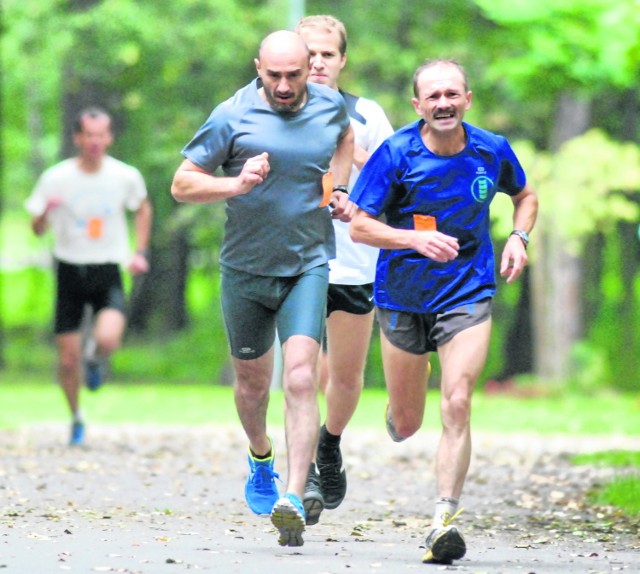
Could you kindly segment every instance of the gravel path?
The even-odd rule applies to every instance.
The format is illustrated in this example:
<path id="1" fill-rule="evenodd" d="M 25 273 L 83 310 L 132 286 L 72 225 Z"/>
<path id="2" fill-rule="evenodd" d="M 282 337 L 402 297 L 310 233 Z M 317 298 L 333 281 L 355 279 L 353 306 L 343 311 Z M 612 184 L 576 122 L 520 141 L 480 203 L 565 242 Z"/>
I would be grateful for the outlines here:
<path id="1" fill-rule="evenodd" d="M 342 445 L 349 478 L 349 493 L 339 509 L 323 512 L 319 525 L 308 528 L 302 548 L 281 548 L 268 518 L 253 516 L 243 500 L 246 442 L 238 427 L 89 427 L 88 448 L 66 448 L 67 428 L 48 425 L 1 433 L 0 440 L 0 572 L 11 574 L 92 573 L 161 574 L 187 572 L 310 574 L 436 572 L 555 574 L 568 573 L 640 572 L 640 541 L 638 524 L 618 516 L 610 509 L 589 509 L 582 504 L 587 490 L 610 476 L 611 470 L 569 465 L 567 454 L 617 448 L 640 449 L 640 437 L 563 437 L 475 435 L 472 465 L 462 501 L 465 511 L 457 521 L 467 540 L 468 554 L 451 566 L 425 565 L 420 563 L 434 495 L 433 457 L 438 436 L 424 432 L 401 444 L 393 444 L 383 432 L 348 430 Z M 277 431 L 273 433 L 277 450 L 276 470 L 286 477 L 284 439 Z"/>

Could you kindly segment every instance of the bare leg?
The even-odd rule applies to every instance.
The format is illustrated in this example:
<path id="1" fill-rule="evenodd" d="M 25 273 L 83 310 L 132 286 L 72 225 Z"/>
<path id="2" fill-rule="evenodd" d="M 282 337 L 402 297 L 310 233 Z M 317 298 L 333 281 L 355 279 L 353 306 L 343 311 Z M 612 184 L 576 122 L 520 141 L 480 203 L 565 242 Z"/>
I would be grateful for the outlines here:
<path id="1" fill-rule="evenodd" d="M 288 454 L 288 473 L 287 492 L 295 494 L 302 499 L 309 469 L 317 444 L 320 421 L 317 394 L 317 359 L 319 351 L 319 343 L 310 337 L 299 335 L 293 335 L 283 345 L 284 360 L 283 387 L 286 406 L 285 419 Z"/>
<path id="2" fill-rule="evenodd" d="M 273 365 L 273 347 L 266 354 L 256 359 L 248 360 L 233 359 L 234 368 L 236 373 L 236 381 L 234 391 L 236 408 L 242 425 L 250 443 L 250 447 L 254 454 L 261 456 L 268 453 L 271 447 L 267 434 L 266 423 L 266 417 L 269 400 L 269 394 Z"/>
<path id="3" fill-rule="evenodd" d="M 99 357 L 108 357 L 116 350 L 120 347 L 126 324 L 126 319 L 124 314 L 118 310 L 110 308 L 105 308 L 98 312 L 95 320 L 94 335 L 97 345 L 97 353 Z"/>
<path id="4" fill-rule="evenodd" d="M 327 352 L 321 349 L 319 354 L 318 361 L 318 365 L 319 391 L 322 393 L 326 393 L 326 391 L 329 379 L 329 375 L 328 356 Z"/>
<path id="5" fill-rule="evenodd" d="M 450 341 L 439 348 L 438 352 L 442 369 L 442 388 L 441 403 L 442 433 L 436 459 L 436 472 L 439 496 L 459 499 L 470 463 L 471 449 L 470 416 L 472 391 L 485 364 L 491 331 L 491 319 L 480 324 L 461 331 Z"/>
<path id="6" fill-rule="evenodd" d="M 81 361 L 81 336 L 79 332 L 72 332 L 55 335 L 58 352 L 58 372 L 59 380 L 67 401 L 69 407 L 72 414 L 77 414 L 79 406 L 79 396 Z"/>
<path id="7" fill-rule="evenodd" d="M 332 435 L 341 435 L 355 412 L 361 393 L 364 381 L 364 370 L 371 334 L 374 316 L 373 311 L 365 315 L 352 314 L 341 311 L 334 311 L 327 320 L 328 344 L 329 378 L 326 390 L 327 411 L 326 428 Z"/>
<path id="8" fill-rule="evenodd" d="M 429 364 L 429 354 L 416 355 L 400 349 L 391 344 L 381 330 L 382 356 L 386 383 L 389 395 L 389 405 L 397 434 L 404 437 L 409 437 L 419 430 L 423 421 L 428 380 Z"/>

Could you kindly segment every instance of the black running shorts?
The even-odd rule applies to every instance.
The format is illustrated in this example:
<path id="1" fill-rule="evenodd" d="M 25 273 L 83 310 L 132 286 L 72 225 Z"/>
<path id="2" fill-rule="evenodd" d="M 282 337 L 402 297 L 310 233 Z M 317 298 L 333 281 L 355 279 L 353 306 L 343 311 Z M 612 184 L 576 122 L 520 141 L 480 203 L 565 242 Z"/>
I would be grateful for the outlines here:
<path id="1" fill-rule="evenodd" d="M 372 311 L 374 307 L 373 298 L 373 283 L 361 285 L 348 285 L 330 284 L 328 289 L 327 310 L 327 317 L 334 311 L 345 311 L 343 312 L 359 315 L 365 315 Z"/>
<path id="2" fill-rule="evenodd" d="M 117 264 L 94 264 L 78 265 L 56 260 L 56 274 L 57 286 L 54 330 L 55 334 L 59 334 L 78 331 L 81 326 L 85 305 L 91 305 L 94 314 L 105 308 L 112 308 L 125 313 L 126 309 L 125 298 L 120 269 Z"/>

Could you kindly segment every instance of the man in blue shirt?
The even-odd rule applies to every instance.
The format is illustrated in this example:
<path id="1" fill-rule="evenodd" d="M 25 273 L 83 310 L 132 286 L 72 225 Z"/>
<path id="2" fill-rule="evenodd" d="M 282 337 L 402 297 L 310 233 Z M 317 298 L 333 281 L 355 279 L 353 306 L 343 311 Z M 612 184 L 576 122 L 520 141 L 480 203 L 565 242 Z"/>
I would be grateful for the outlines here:
<path id="1" fill-rule="evenodd" d="M 238 413 L 249 442 L 249 476 L 244 490 L 247 503 L 256 514 L 268 514 L 280 533 L 280 545 L 301 546 L 306 516 L 302 501 L 307 475 L 317 443 L 320 424 L 317 394 L 317 360 L 323 331 L 328 279 L 328 260 L 336 255 L 331 217 L 348 217 L 346 194 L 325 187 L 330 166 L 336 187 L 347 183 L 353 155 L 353 135 L 344 99 L 332 89 L 307 83 L 310 65 L 308 48 L 296 33 L 278 30 L 264 39 L 255 63 L 259 77 L 216 108 L 182 152 L 185 158 L 175 175 L 171 191 L 176 200 L 198 203 L 225 201 L 227 219 L 220 259 L 222 274 L 222 306 L 236 377 L 235 396 Z M 283 387 L 286 404 L 285 420 L 288 460 L 288 478 L 284 497 L 280 497 L 275 483 L 274 452 L 266 427 L 276 328 L 283 347 Z M 224 172 L 222 176 L 213 175 L 219 167 Z"/>
<path id="2" fill-rule="evenodd" d="M 464 555 L 467 549 L 461 533 L 451 522 L 459 513 L 458 504 L 470 462 L 471 445 L 470 414 L 472 391 L 486 361 L 491 329 L 491 302 L 496 288 L 489 207 L 497 191 L 509 195 L 514 205 L 513 228 L 500 259 L 500 273 L 509 284 L 517 279 L 527 263 L 526 246 L 537 215 L 538 201 L 507 139 L 462 121 L 471 104 L 472 92 L 468 90 L 465 70 L 452 60 L 425 61 L 415 72 L 413 106 L 421 119 L 399 130 L 377 149 L 363 169 L 350 198 L 359 206 L 350 227 L 352 239 L 380 248 L 374 292 L 389 399 L 386 416 L 388 431 L 393 440 L 399 442 L 416 433 L 423 421 L 430 353 L 437 350 L 441 367 L 441 405 L 442 433 L 436 457 L 437 494 L 432 529 L 426 540 L 427 551 L 422 561 L 448 564 Z"/>

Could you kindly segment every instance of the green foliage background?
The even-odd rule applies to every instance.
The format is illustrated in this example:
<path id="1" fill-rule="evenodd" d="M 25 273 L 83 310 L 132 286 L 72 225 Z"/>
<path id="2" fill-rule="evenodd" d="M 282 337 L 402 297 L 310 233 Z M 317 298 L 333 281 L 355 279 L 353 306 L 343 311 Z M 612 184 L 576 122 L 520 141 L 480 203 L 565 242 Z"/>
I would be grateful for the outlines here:
<path id="1" fill-rule="evenodd" d="M 7 365 L 24 369 L 49 369 L 53 358 L 49 330 L 51 309 L 49 269 L 44 265 L 48 243 L 31 238 L 23 203 L 43 169 L 61 159 L 64 93 L 79 89 L 77 77 L 87 78 L 100 87 L 116 120 L 117 139 L 112 154 L 142 169 L 155 206 L 154 247 L 161 247 L 176 226 L 188 226 L 190 247 L 188 300 L 191 323 L 181 334 L 152 332 L 138 340 L 131 339 L 114 360 L 114 368 L 132 381 L 161 377 L 195 381 L 217 381 L 225 379 L 226 349 L 217 297 L 217 254 L 224 218 L 222 206 L 176 206 L 169 193 L 171 178 L 181 158 L 179 152 L 213 107 L 255 76 L 253 61 L 260 39 L 271 30 L 291 26 L 293 2 L 282 0 L 187 0 L 170 4 L 149 0 L 3 0 L 0 46 L 3 62 L 0 135 L 4 168 L 0 176 L 0 256 L 2 321 L 9 334 L 5 339 Z M 417 118 L 410 104 L 412 73 L 423 58 L 441 56 L 459 58 L 469 72 L 475 102 L 467 120 L 506 135 L 513 142 L 542 200 L 540 231 L 561 230 L 560 240 L 585 259 L 585 338 L 575 347 L 575 384 L 586 390 L 605 384 L 632 389 L 638 386 L 640 276 L 637 272 L 638 246 L 636 234 L 640 180 L 637 115 L 628 115 L 638 105 L 637 80 L 640 75 L 640 13 L 636 0 L 541 0 L 535 3 L 525 0 L 392 0 L 382 3 L 307 0 L 304 13 L 330 13 L 344 20 L 349 33 L 348 62 L 342 77 L 342 87 L 380 102 L 396 128 Z M 592 131 L 553 152 L 549 150 L 558 98 L 565 92 L 592 102 Z M 523 287 L 501 285 L 497 296 L 495 331 L 486 373 L 491 376 L 501 369 L 508 326 Z M 494 204 L 496 251 L 510 229 L 509 200 Z M 378 345 L 373 342 L 367 379 L 371 386 L 382 386 Z M 535 238 L 530 255 L 536 264 Z"/>

